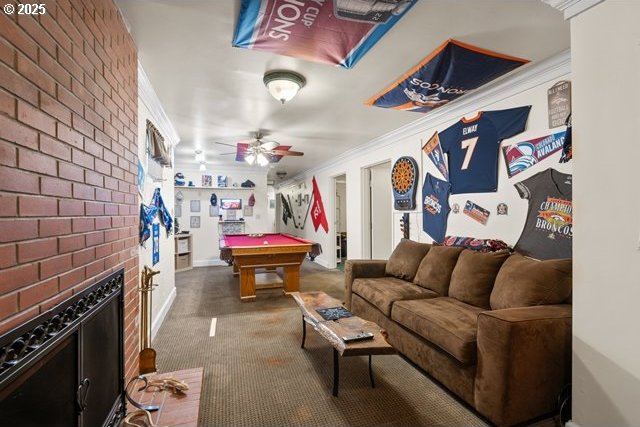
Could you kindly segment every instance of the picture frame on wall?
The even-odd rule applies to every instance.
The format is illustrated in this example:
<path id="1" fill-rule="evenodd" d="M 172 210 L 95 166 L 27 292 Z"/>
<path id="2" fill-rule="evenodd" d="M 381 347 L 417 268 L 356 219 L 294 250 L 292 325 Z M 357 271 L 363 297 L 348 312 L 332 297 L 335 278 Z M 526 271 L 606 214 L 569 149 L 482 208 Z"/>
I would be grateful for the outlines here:
<path id="1" fill-rule="evenodd" d="M 200 228 L 200 216 L 191 216 L 190 219 L 190 228 Z"/>
<path id="2" fill-rule="evenodd" d="M 228 178 L 224 175 L 220 175 L 217 180 L 218 182 L 218 187 L 227 187 Z"/>
<path id="3" fill-rule="evenodd" d="M 190 212 L 199 212 L 201 211 L 201 207 L 200 200 L 191 200 L 190 203 Z"/>
<path id="4" fill-rule="evenodd" d="M 205 187 L 212 187 L 212 175 L 208 174 L 203 174 L 202 177 L 202 186 Z"/>

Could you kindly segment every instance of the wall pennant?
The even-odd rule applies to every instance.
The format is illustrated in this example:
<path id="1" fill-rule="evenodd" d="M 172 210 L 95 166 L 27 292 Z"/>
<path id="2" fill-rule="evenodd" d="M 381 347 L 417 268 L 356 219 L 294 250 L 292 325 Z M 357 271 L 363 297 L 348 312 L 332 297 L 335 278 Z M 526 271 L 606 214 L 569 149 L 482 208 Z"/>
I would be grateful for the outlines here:
<path id="1" fill-rule="evenodd" d="M 562 149 L 565 141 L 565 131 L 502 147 L 509 178 L 510 178 L 525 170 Z"/>
<path id="2" fill-rule="evenodd" d="M 440 172 L 446 181 L 449 181 L 449 176 L 446 163 L 445 162 L 444 157 L 437 130 L 432 137 L 424 144 L 422 148 L 423 152 L 427 155 L 432 162 Z"/>
<path id="3" fill-rule="evenodd" d="M 327 234 L 329 232 L 329 228 L 322 201 L 321 196 L 315 177 L 312 178 L 313 191 L 312 193 L 313 197 L 313 201 L 311 209 L 311 217 L 316 233 L 321 225 Z"/>

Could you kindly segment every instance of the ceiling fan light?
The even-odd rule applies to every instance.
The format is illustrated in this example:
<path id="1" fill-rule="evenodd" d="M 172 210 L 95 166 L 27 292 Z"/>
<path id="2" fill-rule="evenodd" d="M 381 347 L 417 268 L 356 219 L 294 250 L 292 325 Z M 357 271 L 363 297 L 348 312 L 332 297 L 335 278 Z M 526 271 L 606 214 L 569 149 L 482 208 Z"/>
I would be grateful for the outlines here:
<path id="1" fill-rule="evenodd" d="M 283 104 L 291 100 L 306 83 L 306 79 L 298 73 L 290 71 L 276 70 L 272 71 L 268 71 L 263 77 L 263 81 L 269 92 L 272 96 Z"/>
<path id="2" fill-rule="evenodd" d="M 199 168 L 200 171 L 205 171 L 206 169 L 205 163 L 203 162 L 201 162 Z"/>
<path id="3" fill-rule="evenodd" d="M 252 153 L 245 156 L 245 160 L 249 165 L 253 165 L 256 160 L 256 158 L 255 154 Z"/>
<path id="4" fill-rule="evenodd" d="M 196 150 L 195 160 L 199 162 L 204 162 L 204 153 L 200 150 Z"/>
<path id="5" fill-rule="evenodd" d="M 259 165 L 263 167 L 269 164 L 269 160 L 267 158 L 263 153 L 259 153 L 257 156 L 257 161 Z"/>

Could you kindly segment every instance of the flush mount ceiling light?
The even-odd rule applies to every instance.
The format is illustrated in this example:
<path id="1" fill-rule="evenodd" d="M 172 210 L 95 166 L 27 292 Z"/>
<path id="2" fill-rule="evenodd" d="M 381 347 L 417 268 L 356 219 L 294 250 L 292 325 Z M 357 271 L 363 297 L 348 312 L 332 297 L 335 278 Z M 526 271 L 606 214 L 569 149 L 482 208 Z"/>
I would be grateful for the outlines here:
<path id="1" fill-rule="evenodd" d="M 306 79 L 300 74 L 292 71 L 278 70 L 273 70 L 265 73 L 263 81 L 272 96 L 283 104 L 286 102 L 291 100 L 306 83 Z"/>

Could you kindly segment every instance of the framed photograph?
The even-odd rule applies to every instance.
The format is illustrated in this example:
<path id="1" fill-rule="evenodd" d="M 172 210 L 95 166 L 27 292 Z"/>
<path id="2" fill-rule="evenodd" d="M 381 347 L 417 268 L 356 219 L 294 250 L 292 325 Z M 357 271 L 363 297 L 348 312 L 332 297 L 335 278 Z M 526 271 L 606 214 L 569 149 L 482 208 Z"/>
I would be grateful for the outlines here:
<path id="1" fill-rule="evenodd" d="M 253 207 L 251 206 L 245 205 L 243 209 L 243 216 L 246 217 L 252 217 L 253 215 Z"/>
<path id="2" fill-rule="evenodd" d="M 201 207 L 200 200 L 191 200 L 190 203 L 190 212 L 199 212 L 201 211 Z"/>
<path id="3" fill-rule="evenodd" d="M 174 208 L 175 210 L 175 217 L 178 218 L 182 217 L 182 205 L 180 204 L 176 204 Z"/>
<path id="4" fill-rule="evenodd" d="M 219 215 L 219 207 L 217 206 L 211 206 L 210 204 L 209 209 L 209 216 L 212 217 L 218 217 Z"/>
<path id="5" fill-rule="evenodd" d="M 190 219 L 190 228 L 200 228 L 200 216 L 191 216 Z"/>
<path id="6" fill-rule="evenodd" d="M 204 174 L 203 176 L 202 174 L 202 186 L 205 187 L 212 187 L 212 176 L 208 174 Z"/>
<path id="7" fill-rule="evenodd" d="M 221 175 L 219 176 L 218 177 L 218 187 L 227 187 L 227 184 L 228 180 L 227 176 Z"/>

